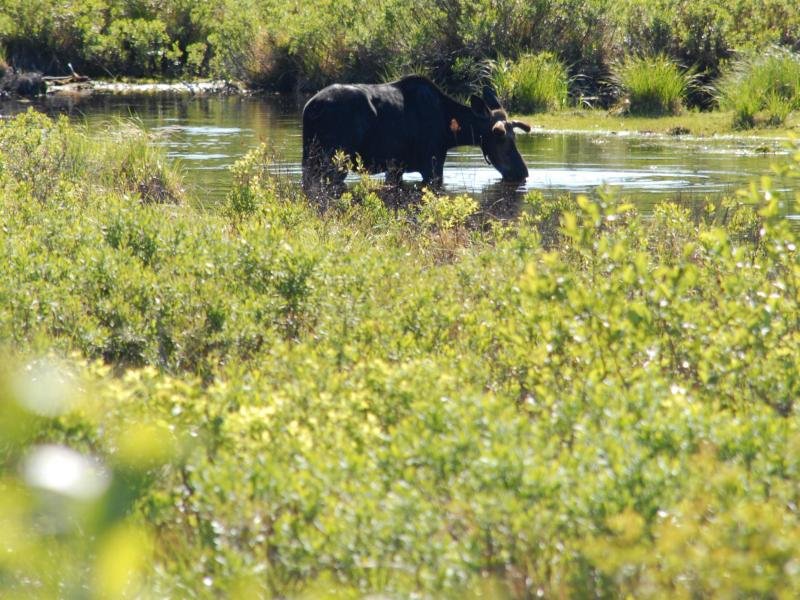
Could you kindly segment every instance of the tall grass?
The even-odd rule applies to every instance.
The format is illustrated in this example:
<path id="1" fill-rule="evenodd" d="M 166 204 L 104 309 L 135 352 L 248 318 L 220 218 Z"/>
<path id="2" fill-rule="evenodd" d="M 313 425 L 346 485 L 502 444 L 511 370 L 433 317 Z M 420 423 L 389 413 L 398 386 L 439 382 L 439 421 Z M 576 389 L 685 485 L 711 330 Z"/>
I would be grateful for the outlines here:
<path id="1" fill-rule="evenodd" d="M 518 61 L 511 61 L 503 58 L 491 63 L 491 81 L 499 96 L 508 108 L 517 112 L 532 113 L 563 108 L 568 101 L 569 77 L 566 67 L 555 55 L 549 52 L 523 55 Z"/>
<path id="2" fill-rule="evenodd" d="M 91 159 L 97 164 L 98 179 L 109 187 L 118 187 L 138 194 L 143 202 L 168 203 L 175 203 L 183 196 L 183 181 L 181 172 L 178 164 L 167 160 L 163 148 L 153 143 L 153 136 L 137 122 L 129 120 L 110 122 L 104 137 L 96 141 L 102 150 L 102 157 L 96 153 Z"/>
<path id="3" fill-rule="evenodd" d="M 669 58 L 663 55 L 640 57 L 628 56 L 613 69 L 612 82 L 617 89 L 620 97 L 630 113 L 652 115 L 677 114 L 682 110 L 686 97 L 694 82 L 694 77 L 691 71 L 683 71 Z"/>
<path id="4" fill-rule="evenodd" d="M 152 136 L 133 121 L 115 121 L 110 124 L 105 134 L 89 141 L 84 128 L 70 125 L 66 117 L 52 120 L 37 112 L 31 110 L 12 121 L 0 123 L 0 152 L 4 159 L 0 173 L 8 176 L 1 184 L 13 187 L 21 186 L 34 198 L 42 202 L 49 202 L 65 194 L 95 191 L 113 191 L 123 194 L 137 194 L 141 202 L 176 202 L 183 196 L 182 177 L 178 167 L 167 160 L 164 150 L 153 143 Z"/>
<path id="5" fill-rule="evenodd" d="M 732 62 L 723 73 L 716 85 L 717 96 L 720 107 L 734 112 L 733 123 L 736 128 L 752 128 L 760 121 L 765 125 L 776 126 L 783 124 L 791 112 L 800 108 L 800 55 L 779 47 L 773 47 L 762 53 L 749 53 Z"/>

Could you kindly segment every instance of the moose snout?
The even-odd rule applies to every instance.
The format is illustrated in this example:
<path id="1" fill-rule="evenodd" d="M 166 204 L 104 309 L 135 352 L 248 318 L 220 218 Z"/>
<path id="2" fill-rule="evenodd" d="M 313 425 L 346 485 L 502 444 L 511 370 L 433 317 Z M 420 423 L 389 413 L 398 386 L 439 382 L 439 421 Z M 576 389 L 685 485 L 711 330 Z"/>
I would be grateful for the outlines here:
<path id="1" fill-rule="evenodd" d="M 502 174 L 502 180 L 512 183 L 520 183 L 525 181 L 529 174 L 527 167 L 521 160 L 520 164 L 515 166 L 514 168 Z"/>

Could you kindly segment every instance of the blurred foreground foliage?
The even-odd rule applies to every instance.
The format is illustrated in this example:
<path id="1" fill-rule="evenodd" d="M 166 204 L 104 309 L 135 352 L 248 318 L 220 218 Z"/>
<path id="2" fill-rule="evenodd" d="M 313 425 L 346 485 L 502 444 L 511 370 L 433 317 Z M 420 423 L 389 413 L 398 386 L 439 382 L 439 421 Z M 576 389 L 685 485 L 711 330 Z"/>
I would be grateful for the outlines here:
<path id="1" fill-rule="evenodd" d="M 469 199 L 427 196 L 419 206 L 387 210 L 368 181 L 357 185 L 325 212 L 297 197 L 297 189 L 268 174 L 262 148 L 239 162 L 226 207 L 198 210 L 190 202 L 150 203 L 123 181 L 96 184 L 96 172 L 113 172 L 112 164 L 90 162 L 101 145 L 70 126 L 29 115 L 0 124 L 0 262 L 0 339 L 5 347 L 0 377 L 0 593 L 5 597 L 254 597 L 358 597 L 368 592 L 445 597 L 716 597 L 796 597 L 800 592 L 800 421 L 800 315 L 797 234 L 786 214 L 796 212 L 796 198 L 774 192 L 768 177 L 734 197 L 696 212 L 669 202 L 644 218 L 633 205 L 608 198 L 530 196 L 517 221 L 473 227 L 476 207 Z M 800 174 L 799 153 L 780 169 Z M 52 147 L 64 150 L 51 169 Z M 51 174 L 45 191 L 38 171 Z"/>

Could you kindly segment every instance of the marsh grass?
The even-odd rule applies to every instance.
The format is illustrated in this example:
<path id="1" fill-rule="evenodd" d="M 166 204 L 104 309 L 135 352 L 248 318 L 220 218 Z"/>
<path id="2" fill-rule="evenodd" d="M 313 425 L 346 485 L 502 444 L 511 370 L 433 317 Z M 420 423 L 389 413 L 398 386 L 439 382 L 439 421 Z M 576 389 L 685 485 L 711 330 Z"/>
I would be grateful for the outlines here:
<path id="1" fill-rule="evenodd" d="M 663 55 L 642 57 L 630 56 L 620 62 L 613 68 L 611 81 L 623 105 L 623 110 L 636 115 L 674 115 L 681 112 L 688 93 L 694 84 L 696 78 L 691 71 L 684 71 L 671 59 Z"/>
<path id="2" fill-rule="evenodd" d="M 167 159 L 164 150 L 155 143 L 153 136 L 134 120 L 112 122 L 107 128 L 105 136 L 100 139 L 101 154 L 94 154 L 93 161 L 100 166 L 103 181 L 110 186 L 121 186 L 139 195 L 143 203 L 174 203 L 179 201 L 183 194 L 183 185 L 180 164 Z"/>
<path id="3" fill-rule="evenodd" d="M 558 110 L 567 106 L 570 79 L 566 67 L 555 55 L 549 52 L 524 55 L 515 62 L 503 58 L 490 62 L 491 83 L 506 107 L 512 111 L 531 113 Z"/>
<path id="4" fill-rule="evenodd" d="M 51 201 L 60 194 L 76 190 L 113 190 L 121 193 L 137 195 L 143 203 L 174 203 L 180 201 L 183 196 L 182 176 L 179 164 L 167 160 L 164 150 L 154 143 L 153 137 L 134 121 L 111 121 L 104 132 L 90 140 L 85 127 L 71 125 L 65 116 L 54 120 L 32 110 L 12 120 L 0 123 L 0 150 L 5 158 L 1 172 L 6 172 L 5 184 L 27 188 L 33 197 L 42 202 Z"/>
<path id="5" fill-rule="evenodd" d="M 760 124 L 771 126 L 779 126 L 784 124 L 792 111 L 800 109 L 800 54 L 778 47 L 774 47 L 765 52 L 745 54 L 729 64 L 715 86 L 720 108 L 734 110 L 733 127 L 746 130 Z"/>

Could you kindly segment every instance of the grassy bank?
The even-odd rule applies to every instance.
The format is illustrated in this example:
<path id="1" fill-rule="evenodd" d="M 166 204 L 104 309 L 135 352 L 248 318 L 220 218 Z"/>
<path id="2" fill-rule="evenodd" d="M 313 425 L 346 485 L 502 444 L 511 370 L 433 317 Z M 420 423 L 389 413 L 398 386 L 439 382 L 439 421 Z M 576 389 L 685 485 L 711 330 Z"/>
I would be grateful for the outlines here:
<path id="1" fill-rule="evenodd" d="M 667 203 L 645 220 L 631 205 L 566 197 L 549 201 L 530 195 L 524 217 L 512 224 L 473 227 L 475 206 L 467 199 L 427 198 L 403 211 L 387 210 L 366 180 L 321 215 L 291 184 L 269 177 L 263 148 L 240 161 L 226 205 L 197 211 L 177 188 L 171 202 L 155 202 L 140 181 L 171 180 L 156 149 L 117 142 L 117 151 L 71 127 L 29 114 L 0 125 L 0 261 L 0 340 L 5 348 L 0 379 L 0 511 L 4 548 L 0 556 L 0 591 L 5 596 L 316 596 L 358 597 L 366 592 L 474 597 L 798 595 L 798 487 L 800 314 L 797 234 L 782 216 L 789 205 L 764 183 L 697 214 Z"/>
<path id="2" fill-rule="evenodd" d="M 625 133 L 651 133 L 663 135 L 728 136 L 747 138 L 778 138 L 785 139 L 800 135 L 800 114 L 791 114 L 781 126 L 742 129 L 735 126 L 733 111 L 686 111 L 678 115 L 654 116 L 637 116 L 617 114 L 613 111 L 584 109 L 586 110 L 569 110 L 532 114 L 519 117 L 536 128 L 558 131 L 602 132 Z"/>

